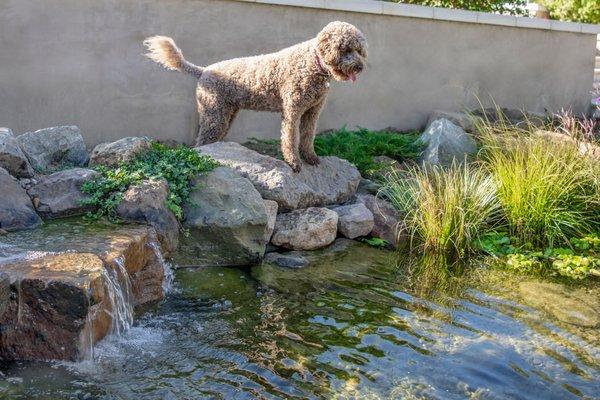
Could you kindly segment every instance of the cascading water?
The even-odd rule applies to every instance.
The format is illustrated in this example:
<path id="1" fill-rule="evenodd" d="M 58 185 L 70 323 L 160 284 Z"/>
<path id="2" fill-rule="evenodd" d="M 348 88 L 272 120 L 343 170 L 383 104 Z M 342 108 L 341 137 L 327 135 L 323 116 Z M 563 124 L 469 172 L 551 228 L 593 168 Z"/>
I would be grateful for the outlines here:
<path id="1" fill-rule="evenodd" d="M 119 336 L 123 334 L 133 326 L 134 314 L 134 301 L 131 280 L 125 266 L 125 261 L 123 257 L 117 257 L 114 262 L 115 268 L 105 268 L 102 274 L 106 284 L 106 294 L 109 305 L 106 311 L 111 315 L 111 325 L 109 334 Z M 147 243 L 154 253 L 157 261 L 161 266 L 164 272 L 162 284 L 162 289 L 165 294 L 171 290 L 174 277 L 174 273 L 171 267 L 170 263 L 166 262 L 159 245 L 155 242 Z M 90 335 L 88 340 L 89 346 L 84 352 L 84 359 L 94 359 L 93 339 Z M 88 317 L 89 330 L 90 334 L 93 330 L 93 321 Z"/>
<path id="2" fill-rule="evenodd" d="M 119 335 L 129 329 L 133 323 L 133 304 L 132 287 L 128 272 L 126 271 L 123 257 L 119 257 L 115 259 L 116 269 L 105 269 L 104 276 L 107 287 L 107 293 L 110 306 L 110 314 L 112 318 L 110 333 Z"/>
<path id="3" fill-rule="evenodd" d="M 174 277 L 174 273 L 170 263 L 166 262 L 164 258 L 161 250 L 159 245 L 155 242 L 150 242 L 149 244 L 151 248 L 152 248 L 159 263 L 162 265 L 164 273 L 162 285 L 163 291 L 166 294 L 170 292 L 172 288 Z"/>

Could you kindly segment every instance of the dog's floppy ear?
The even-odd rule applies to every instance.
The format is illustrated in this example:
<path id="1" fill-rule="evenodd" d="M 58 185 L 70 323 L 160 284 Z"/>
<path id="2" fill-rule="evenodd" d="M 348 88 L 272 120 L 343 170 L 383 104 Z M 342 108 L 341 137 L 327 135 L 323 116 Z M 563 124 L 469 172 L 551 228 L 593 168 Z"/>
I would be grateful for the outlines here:
<path id="1" fill-rule="evenodd" d="M 336 43 L 338 29 L 336 29 L 341 22 L 339 21 L 334 21 L 325 26 L 318 34 L 316 38 L 317 42 L 316 46 L 320 56 L 322 57 L 327 64 L 335 64 L 339 61 L 337 59 L 339 54 L 337 49 L 338 43 Z"/>

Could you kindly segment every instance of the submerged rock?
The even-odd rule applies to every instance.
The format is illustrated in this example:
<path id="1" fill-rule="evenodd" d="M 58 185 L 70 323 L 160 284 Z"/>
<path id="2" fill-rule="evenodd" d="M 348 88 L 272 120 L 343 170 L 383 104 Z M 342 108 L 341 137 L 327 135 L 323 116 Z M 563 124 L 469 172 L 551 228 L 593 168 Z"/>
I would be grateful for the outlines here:
<path id="1" fill-rule="evenodd" d="M 91 207 L 82 205 L 81 202 L 89 197 L 81 191 L 83 184 L 99 176 L 98 172 L 89 169 L 79 168 L 75 168 L 57 172 L 39 179 L 27 191 L 38 213 L 45 219 L 58 218 L 83 214 L 91 209 Z"/>
<path id="2" fill-rule="evenodd" d="M 167 181 L 163 179 L 150 179 L 130 187 L 124 194 L 121 202 L 117 208 L 117 215 L 124 220 L 128 221 L 144 223 L 154 227 L 158 236 L 163 251 L 167 254 L 171 253 L 177 249 L 179 237 L 179 223 L 173 212 L 166 207 L 166 203 L 169 193 L 169 187 Z"/>
<path id="3" fill-rule="evenodd" d="M 352 239 L 370 234 L 374 226 L 374 218 L 372 212 L 362 203 L 357 203 L 333 208 L 333 209 L 338 215 L 338 232 L 347 238 Z"/>
<path id="4" fill-rule="evenodd" d="M 265 261 L 285 268 L 293 268 L 298 269 L 306 266 L 310 263 L 307 258 L 303 256 L 299 252 L 279 253 L 274 252 L 272 253 L 268 253 L 265 257 Z"/>
<path id="5" fill-rule="evenodd" d="M 17 141 L 34 169 L 41 172 L 47 172 L 64 167 L 84 166 L 88 163 L 89 158 L 81 132 L 77 126 L 58 126 L 25 133 L 17 137 Z"/>
<path id="6" fill-rule="evenodd" d="M 475 154 L 477 150 L 477 146 L 475 142 L 464 130 L 447 119 L 442 118 L 434 121 L 430 124 L 426 131 L 421 135 L 420 140 L 427 145 L 419 162 L 437 165 L 449 166 L 455 161 L 460 162 L 464 161 L 467 156 Z"/>
<path id="7" fill-rule="evenodd" d="M 26 156 L 22 151 L 16 138 L 10 129 L 6 128 L 0 128 L 0 167 L 5 168 L 12 176 L 19 178 L 29 178 L 33 176 L 34 172 Z"/>
<path id="8" fill-rule="evenodd" d="M 369 194 L 362 194 L 357 196 L 357 201 L 365 205 L 368 210 L 372 212 L 374 224 L 370 235 L 386 240 L 391 248 L 396 248 L 406 241 L 406 229 L 399 213 L 390 203 L 385 200 Z"/>
<path id="9" fill-rule="evenodd" d="M 532 282 L 523 282 L 519 284 L 519 292 L 525 302 L 535 307 L 540 308 L 552 314 L 559 320 L 566 323 L 582 327 L 593 328 L 600 326 L 600 299 L 594 303 L 590 303 L 586 296 L 582 293 L 582 289 L 568 291 L 563 285 L 546 282 Z"/>
<path id="10" fill-rule="evenodd" d="M 116 167 L 121 163 L 125 163 L 134 159 L 138 154 L 147 150 L 150 148 L 150 139 L 146 137 L 125 137 L 114 142 L 98 144 L 93 150 L 90 157 L 90 165 L 104 165 L 108 167 Z"/>
<path id="11" fill-rule="evenodd" d="M 239 266 L 255 264 L 261 261 L 265 251 L 268 222 L 266 207 L 259 193 L 249 181 L 227 167 L 219 167 L 209 173 L 196 178 L 193 182 L 189 200 L 184 209 L 184 227 L 189 230 L 189 235 L 182 238 L 180 249 L 175 258 L 181 266 Z"/>
<path id="12" fill-rule="evenodd" d="M 315 250 L 326 246 L 330 244 L 335 240 L 337 232 L 338 214 L 335 212 L 326 208 L 320 208 L 312 207 L 307 209 L 297 210 L 287 213 L 277 215 L 274 232 L 271 241 L 275 245 L 289 249 L 296 250 Z"/>
<path id="13" fill-rule="evenodd" d="M 77 360 L 88 356 L 92 345 L 109 333 L 123 331 L 133 322 L 133 309 L 158 301 L 164 297 L 165 265 L 159 251 L 156 236 L 152 228 L 141 226 L 111 227 L 98 231 L 90 227 L 64 224 L 58 228 L 52 226 L 33 231 L 6 235 L 3 239 L 5 245 L 0 253 L 0 272 L 8 276 L 10 283 L 10 295 L 4 310 L 0 315 L 0 358 L 7 360 Z"/>
<path id="14" fill-rule="evenodd" d="M 209 155 L 219 162 L 232 168 L 251 181 L 263 198 L 277 202 L 281 213 L 301 208 L 339 204 L 349 200 L 356 191 L 361 177 L 356 167 L 345 160 L 334 157 L 320 157 L 321 163 L 315 167 L 304 163 L 300 173 L 294 173 L 290 167 L 283 161 L 264 155 L 232 142 L 219 142 L 199 147 L 202 154 Z"/>
<path id="15" fill-rule="evenodd" d="M 382 271 L 390 270 L 390 266 L 395 265 L 395 253 L 374 248 L 359 242 L 338 237 L 330 246 L 314 251 L 295 251 L 281 254 L 281 256 L 291 256 L 295 258 L 302 258 L 308 261 L 307 265 L 302 267 L 301 271 L 293 267 L 282 267 L 275 262 L 264 262 L 260 265 L 252 268 L 252 276 L 265 286 L 275 289 L 282 293 L 296 294 L 301 293 L 329 292 L 334 287 L 338 288 L 339 282 L 351 282 L 352 287 L 362 281 L 371 279 L 369 271 L 375 270 Z"/>
<path id="16" fill-rule="evenodd" d="M 0 195 L 0 229 L 7 231 L 11 231 L 32 228 L 39 226 L 42 222 L 40 218 L 34 210 L 31 200 L 25 191 L 16 179 L 9 174 L 6 170 L 0 167 L 0 187 L 2 191 L 2 195 Z"/>

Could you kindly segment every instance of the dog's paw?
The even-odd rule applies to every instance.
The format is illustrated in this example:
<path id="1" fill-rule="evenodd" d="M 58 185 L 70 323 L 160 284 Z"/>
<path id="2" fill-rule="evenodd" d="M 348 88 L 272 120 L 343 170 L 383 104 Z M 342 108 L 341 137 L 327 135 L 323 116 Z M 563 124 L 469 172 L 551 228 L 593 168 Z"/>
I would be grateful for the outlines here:
<path id="1" fill-rule="evenodd" d="M 288 164 L 295 173 L 299 173 L 301 171 L 302 167 L 301 162 L 297 161 L 293 162 L 287 162 Z"/>
<path id="2" fill-rule="evenodd" d="M 320 164 L 320 160 L 318 156 L 317 155 L 313 153 L 314 154 L 303 154 L 302 157 L 306 162 L 307 164 L 312 165 L 316 165 Z"/>

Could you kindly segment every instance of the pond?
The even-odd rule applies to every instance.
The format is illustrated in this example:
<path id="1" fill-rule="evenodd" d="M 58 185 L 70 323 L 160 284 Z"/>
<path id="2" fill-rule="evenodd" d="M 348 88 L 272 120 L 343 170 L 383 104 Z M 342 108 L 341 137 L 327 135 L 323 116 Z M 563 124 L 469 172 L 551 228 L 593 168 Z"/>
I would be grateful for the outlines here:
<path id="1" fill-rule="evenodd" d="M 267 264 L 249 269 L 226 268 L 180 269 L 176 271 L 175 287 L 163 303 L 139 317 L 134 327 L 120 337 L 110 337 L 96 346 L 93 360 L 76 363 L 10 363 L 1 366 L 0 398 L 159 399 L 542 399 L 598 398 L 600 394 L 600 333 L 597 328 L 584 328 L 562 323 L 546 312 L 521 303 L 515 291 L 515 281 L 492 269 L 431 286 L 428 278 L 407 273 L 406 261 L 396 259 L 396 254 L 342 241 L 329 249 L 310 254 L 311 265 L 301 270 L 284 269 Z"/>

